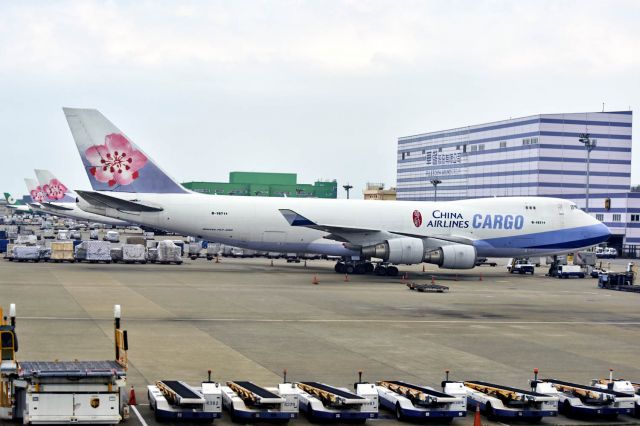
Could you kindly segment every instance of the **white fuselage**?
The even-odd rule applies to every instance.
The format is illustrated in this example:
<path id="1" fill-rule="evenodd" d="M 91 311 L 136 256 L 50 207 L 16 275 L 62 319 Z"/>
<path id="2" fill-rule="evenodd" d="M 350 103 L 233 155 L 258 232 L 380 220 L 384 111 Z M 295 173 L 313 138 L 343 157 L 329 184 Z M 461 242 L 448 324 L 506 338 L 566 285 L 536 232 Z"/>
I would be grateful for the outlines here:
<path id="1" fill-rule="evenodd" d="M 329 233 L 302 226 L 291 226 L 279 209 L 289 209 L 316 223 L 329 226 L 376 230 L 383 232 L 372 236 L 372 244 L 379 243 L 381 234 L 392 238 L 402 235 L 433 239 L 440 237 L 456 237 L 472 240 L 479 257 L 508 256 L 547 255 L 571 252 L 597 244 L 609 238 L 609 230 L 600 222 L 580 210 L 571 202 L 559 199 L 536 197 L 504 197 L 442 202 L 381 201 L 222 196 L 193 193 L 175 194 L 155 194 L 104 192 L 109 196 L 161 207 L 161 212 L 125 212 L 109 208 L 97 208 L 81 200 L 79 204 L 81 208 L 94 213 L 212 241 L 245 248 L 268 251 L 319 253 L 329 255 L 358 256 L 360 252 L 346 243 L 324 238 Z M 417 210 L 421 220 L 414 219 Z"/>
<path id="2" fill-rule="evenodd" d="M 89 212 L 78 207 L 77 203 L 58 203 L 49 201 L 50 204 L 56 205 L 65 208 L 61 209 L 50 208 L 45 205 L 42 205 L 42 210 L 54 215 L 84 221 L 101 223 L 103 224 L 117 226 L 127 226 L 131 224 L 126 221 Z"/>

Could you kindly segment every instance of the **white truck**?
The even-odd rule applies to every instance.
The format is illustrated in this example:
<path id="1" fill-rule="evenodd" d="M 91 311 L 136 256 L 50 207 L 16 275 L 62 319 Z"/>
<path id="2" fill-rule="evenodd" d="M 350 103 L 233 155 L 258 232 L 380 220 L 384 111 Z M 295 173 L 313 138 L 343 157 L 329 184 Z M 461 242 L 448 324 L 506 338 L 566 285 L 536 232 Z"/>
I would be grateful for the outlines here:
<path id="1" fill-rule="evenodd" d="M 565 279 L 574 277 L 581 278 L 585 278 L 586 275 L 584 269 L 579 265 L 560 265 L 557 270 L 556 275 L 557 278 Z"/>

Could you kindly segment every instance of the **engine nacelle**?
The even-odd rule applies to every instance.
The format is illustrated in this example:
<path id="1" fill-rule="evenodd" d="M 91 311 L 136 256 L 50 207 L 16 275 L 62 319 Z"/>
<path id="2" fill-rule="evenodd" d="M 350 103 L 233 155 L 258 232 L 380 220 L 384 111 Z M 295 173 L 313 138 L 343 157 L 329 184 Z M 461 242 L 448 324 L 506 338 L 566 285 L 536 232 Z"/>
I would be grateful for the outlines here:
<path id="1" fill-rule="evenodd" d="M 405 237 L 388 240 L 374 246 L 365 247 L 361 250 L 364 257 L 375 257 L 394 264 L 417 264 L 423 261 L 425 249 L 423 241 L 419 238 Z"/>
<path id="2" fill-rule="evenodd" d="M 438 249 L 425 253 L 424 262 L 435 264 L 442 268 L 453 269 L 471 269 L 475 267 L 477 257 L 477 253 L 475 247 L 471 245 L 457 244 L 453 244 L 440 247 Z"/>

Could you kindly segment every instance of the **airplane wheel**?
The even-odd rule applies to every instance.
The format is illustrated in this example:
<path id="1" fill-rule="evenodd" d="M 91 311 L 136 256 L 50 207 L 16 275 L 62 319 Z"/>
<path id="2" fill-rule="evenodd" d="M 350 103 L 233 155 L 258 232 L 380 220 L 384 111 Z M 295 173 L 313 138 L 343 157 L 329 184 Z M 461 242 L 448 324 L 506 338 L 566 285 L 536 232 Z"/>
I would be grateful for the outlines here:
<path id="1" fill-rule="evenodd" d="M 368 262 L 366 263 L 365 264 L 365 273 L 371 273 L 373 272 L 375 268 L 373 264 Z"/>
<path id="2" fill-rule="evenodd" d="M 344 270 L 345 266 L 343 262 L 337 262 L 334 268 L 335 272 L 338 273 L 344 273 Z"/>
<path id="3" fill-rule="evenodd" d="M 394 266 L 391 266 L 387 268 L 386 274 L 389 276 L 397 276 L 399 272 L 398 268 Z"/>
<path id="4" fill-rule="evenodd" d="M 365 274 L 366 272 L 366 266 L 363 264 L 358 264 L 357 266 L 356 264 L 355 271 L 354 269 L 355 274 Z"/>
<path id="5" fill-rule="evenodd" d="M 397 403 L 395 407 L 395 415 L 397 420 L 400 421 L 404 420 L 404 415 L 403 415 L 399 404 Z"/>
<path id="6" fill-rule="evenodd" d="M 385 276 L 387 273 L 387 268 L 384 266 L 378 266 L 375 270 L 376 274 L 380 276 Z"/>
<path id="7" fill-rule="evenodd" d="M 491 405 L 491 403 L 487 403 L 485 410 L 485 416 L 490 420 L 494 420 L 495 418 L 494 411 Z"/>
<path id="8" fill-rule="evenodd" d="M 354 266 L 350 264 L 346 265 L 345 265 L 344 269 L 345 273 L 349 274 L 353 274 L 355 270 Z"/>

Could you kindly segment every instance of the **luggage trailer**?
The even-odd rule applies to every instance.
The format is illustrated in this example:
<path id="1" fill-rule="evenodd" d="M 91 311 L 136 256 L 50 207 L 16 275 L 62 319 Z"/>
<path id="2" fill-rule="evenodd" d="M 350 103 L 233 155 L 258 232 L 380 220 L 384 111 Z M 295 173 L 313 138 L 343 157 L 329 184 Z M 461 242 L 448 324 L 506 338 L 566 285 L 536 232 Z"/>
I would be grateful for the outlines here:
<path id="1" fill-rule="evenodd" d="M 211 372 L 209 371 L 207 381 L 203 382 L 200 387 L 193 387 L 184 382 L 175 380 L 163 380 L 148 386 L 148 398 L 151 410 L 154 411 L 156 420 L 161 421 L 177 421 L 212 422 L 216 419 L 221 417 L 222 405 L 222 392 L 219 384 L 211 381 Z"/>
<path id="2" fill-rule="evenodd" d="M 555 396 L 559 398 L 559 410 L 563 415 L 578 417 L 605 417 L 614 418 L 620 414 L 633 414 L 634 408 L 634 395 L 628 393 L 624 393 L 598 387 L 582 385 L 553 379 L 534 380 L 532 384 L 539 392 Z"/>
<path id="3" fill-rule="evenodd" d="M 603 389 L 606 389 L 630 395 L 634 397 L 634 410 L 633 417 L 640 417 L 640 383 L 636 383 L 622 379 L 613 379 L 613 370 L 610 370 L 609 379 L 596 379 L 592 380 L 592 386 Z"/>
<path id="4" fill-rule="evenodd" d="M 298 417 L 298 393 L 293 384 L 285 383 L 278 384 L 277 388 L 269 387 L 270 388 L 261 387 L 249 381 L 229 381 L 225 386 L 221 386 L 223 407 L 229 412 L 232 421 L 247 421 L 251 420 L 262 421 L 268 420 L 284 422 Z"/>
<path id="5" fill-rule="evenodd" d="M 472 409 L 479 409 L 488 418 L 518 418 L 525 419 L 530 422 L 538 422 L 544 417 L 552 417 L 558 415 L 558 397 L 521 389 L 480 381 L 463 381 L 467 394 L 467 408 Z"/>
<path id="6" fill-rule="evenodd" d="M 345 388 L 340 388 L 317 382 L 308 381 L 295 383 L 298 389 L 300 401 L 300 410 L 305 413 L 311 421 L 341 421 L 364 422 L 368 419 L 374 419 L 378 417 L 378 393 L 374 384 L 358 382 L 354 385 L 355 393 L 350 392 Z"/>
<path id="7" fill-rule="evenodd" d="M 376 386 L 381 406 L 395 412 L 396 418 L 402 420 L 433 418 L 445 420 L 466 416 L 466 390 L 461 382 L 453 382 L 447 381 L 443 382 L 443 392 L 437 391 L 431 387 L 421 386 L 400 381 L 379 381 Z"/>
<path id="8" fill-rule="evenodd" d="M 17 339 L 15 331 L 15 305 L 11 305 L 9 324 L 4 319 L 0 308 L 0 347 L 1 351 L 0 378 L 0 420 L 18 420 L 25 424 L 116 424 L 130 416 L 126 388 L 127 352 L 128 347 L 126 330 L 120 330 L 120 305 L 115 305 L 115 361 L 69 361 L 65 362 L 31 361 L 17 361 L 15 355 L 18 350 Z"/>

